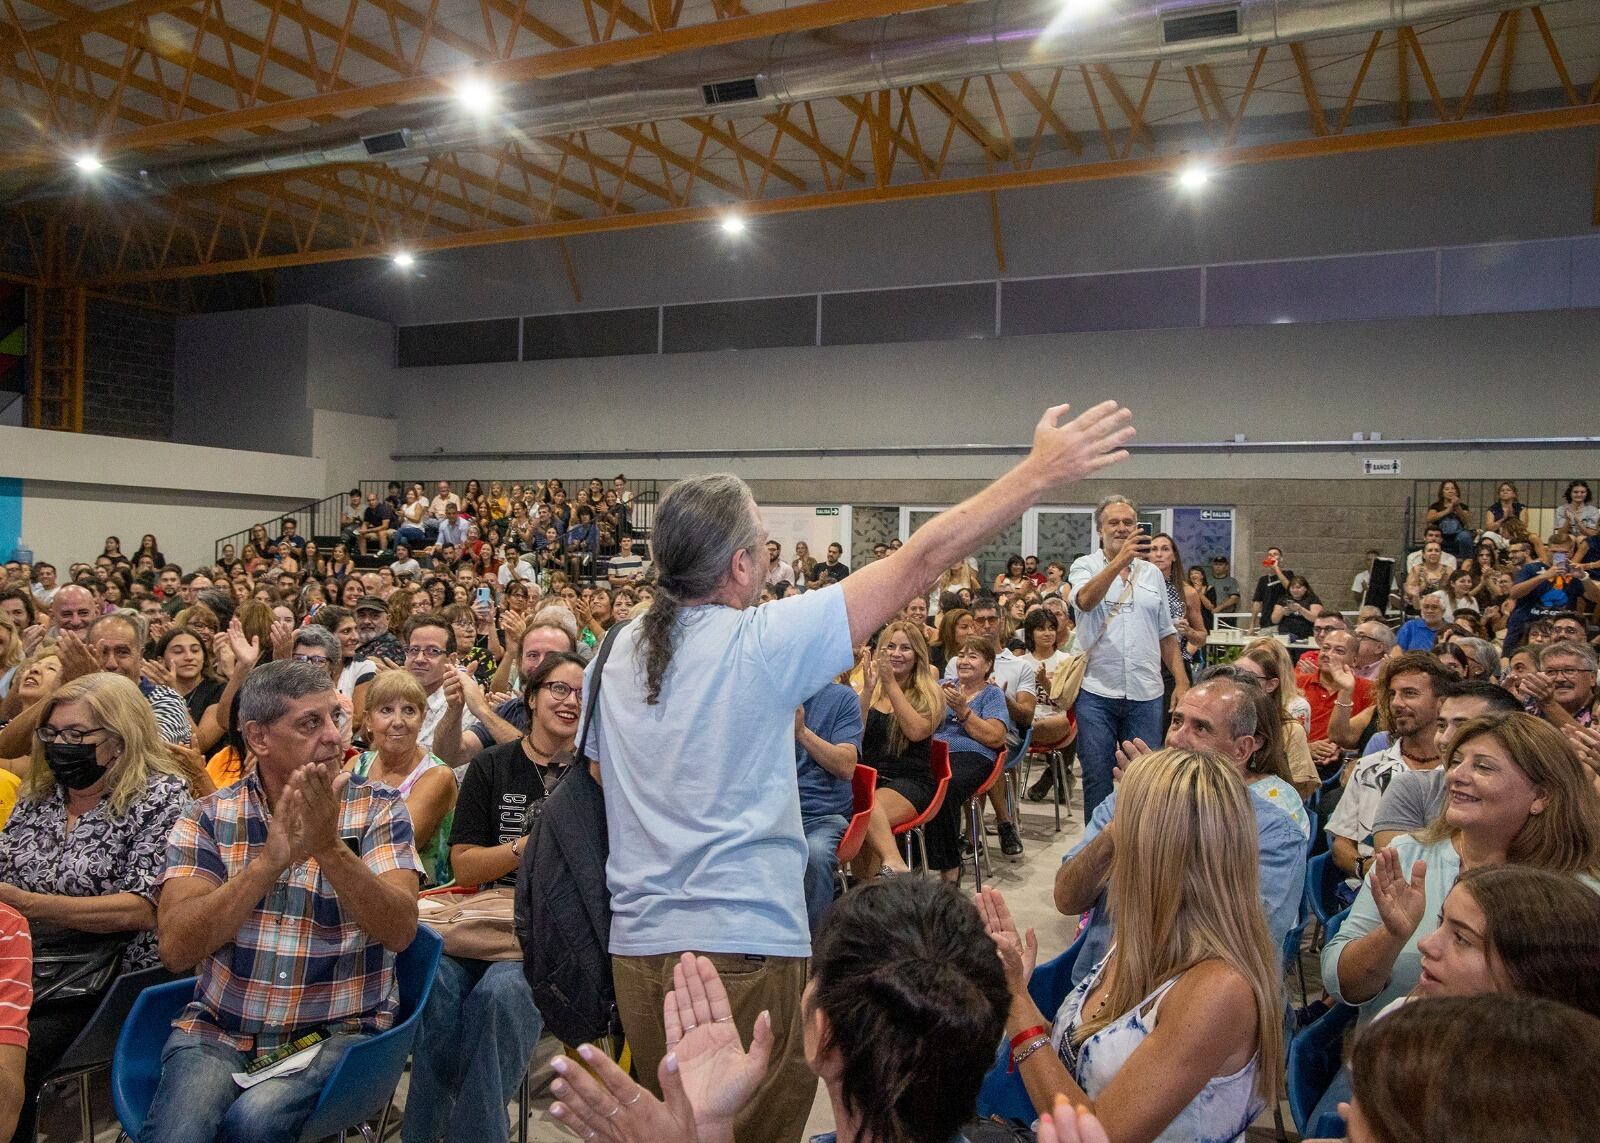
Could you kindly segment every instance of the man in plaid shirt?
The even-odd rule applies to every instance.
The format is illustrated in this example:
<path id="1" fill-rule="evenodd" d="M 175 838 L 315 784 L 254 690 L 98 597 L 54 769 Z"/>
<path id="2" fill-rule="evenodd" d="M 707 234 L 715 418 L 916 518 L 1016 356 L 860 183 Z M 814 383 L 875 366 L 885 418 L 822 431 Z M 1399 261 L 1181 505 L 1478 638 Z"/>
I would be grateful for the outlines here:
<path id="1" fill-rule="evenodd" d="M 397 791 L 342 775 L 338 696 L 326 670 L 308 663 L 281 660 L 254 670 L 240 695 L 239 723 L 255 764 L 240 781 L 192 804 L 173 828 L 159 894 L 157 927 L 162 959 L 171 971 L 197 971 L 196 997 L 180 1014 L 163 1052 L 161 1079 L 140 1139 L 146 1143 L 295 1141 L 338 1057 L 355 1041 L 393 1025 L 397 1003 L 393 957 L 416 935 L 419 871 L 410 819 Z M 328 1037 L 309 1066 L 241 1090 L 231 1077 L 251 1060 L 314 1030 Z"/>

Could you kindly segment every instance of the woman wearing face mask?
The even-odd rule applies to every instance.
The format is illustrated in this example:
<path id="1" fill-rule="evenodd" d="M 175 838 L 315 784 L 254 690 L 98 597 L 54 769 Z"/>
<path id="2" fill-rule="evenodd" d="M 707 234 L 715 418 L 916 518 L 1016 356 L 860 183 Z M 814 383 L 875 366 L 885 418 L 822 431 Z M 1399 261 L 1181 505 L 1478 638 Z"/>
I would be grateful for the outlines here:
<path id="1" fill-rule="evenodd" d="M 61 686 L 45 705 L 35 736 L 32 763 L 21 797 L 0 839 L 0 899 L 29 919 L 36 951 L 86 952 L 125 940 L 118 971 L 129 972 L 159 964 L 154 928 L 156 887 L 165 864 L 167 836 L 189 801 L 189 783 L 164 748 L 150 708 L 135 685 L 121 675 L 99 671 Z M 100 995 L 36 1003 L 30 1017 L 24 1105 L 17 1137 L 32 1139 L 34 1099 L 43 1077 L 90 1019 Z"/>
<path id="2" fill-rule="evenodd" d="M 864 879 L 877 875 L 881 868 L 899 874 L 910 870 L 895 845 L 893 827 L 922 813 L 932 803 L 937 787 L 931 771 L 930 741 L 945 713 L 945 702 L 928 659 L 928 650 L 919 625 L 895 620 L 882 631 L 875 654 L 864 661 L 861 697 L 864 732 L 861 760 L 878 771 L 877 795 L 869 822 L 867 842 L 858 861 L 858 874 Z"/>
<path id="3" fill-rule="evenodd" d="M 1600 802 L 1588 774 L 1561 733 L 1532 715 L 1511 714 L 1475 719 L 1463 726 L 1446 748 L 1447 796 L 1440 817 L 1427 831 L 1397 839 L 1394 846 L 1380 851 L 1344 925 L 1322 952 L 1324 984 L 1335 998 L 1363 1007 L 1362 1022 L 1416 985 L 1422 968 L 1418 944 L 1438 927 L 1443 900 L 1461 872 L 1482 866 L 1513 863 L 1577 876 L 1600 890 Z"/>
<path id="4" fill-rule="evenodd" d="M 416 1095 L 402 1128 L 402 1143 L 436 1143 L 440 1140 L 507 1143 L 506 1103 L 515 1095 L 543 1026 L 519 961 L 486 961 L 444 956 L 424 1014 L 413 1060 L 411 1091 Z M 451 833 L 451 862 L 459 886 L 513 886 L 529 828 L 569 765 L 581 707 L 584 661 L 568 651 L 546 654 L 523 687 L 530 728 L 521 738 L 481 750 L 467 767 Z"/>
<path id="5" fill-rule="evenodd" d="M 365 717 L 366 737 L 371 748 L 354 759 L 345 767 L 353 777 L 387 785 L 401 793 L 414 826 L 415 845 L 431 883 L 438 886 L 451 880 L 448 840 L 458 787 L 452 769 L 418 742 L 428 699 L 419 682 L 407 671 L 390 671 L 381 673 L 368 687 Z"/>

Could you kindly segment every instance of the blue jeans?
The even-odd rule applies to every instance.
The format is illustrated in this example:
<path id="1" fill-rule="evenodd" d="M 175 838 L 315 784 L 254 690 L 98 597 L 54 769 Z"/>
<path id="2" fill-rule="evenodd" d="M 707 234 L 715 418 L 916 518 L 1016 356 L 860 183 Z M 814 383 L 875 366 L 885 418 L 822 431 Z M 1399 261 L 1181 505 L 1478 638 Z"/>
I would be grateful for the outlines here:
<path id="1" fill-rule="evenodd" d="M 1095 808 L 1112 792 L 1116 750 L 1121 741 L 1139 738 L 1153 749 L 1160 748 L 1164 735 L 1163 699 L 1138 700 L 1105 698 L 1084 689 L 1079 692 L 1075 707 L 1078 724 L 1078 755 L 1083 776 L 1084 812 L 1086 822 L 1091 817 Z"/>
<path id="2" fill-rule="evenodd" d="M 297 1073 L 268 1080 L 242 1091 L 231 1077 L 233 1072 L 242 1071 L 252 1055 L 204 1040 L 190 1032 L 173 1031 L 163 1048 L 161 1077 L 138 1143 L 295 1143 L 339 1057 L 365 1035 L 341 1034 L 329 1038 L 308 1067 Z"/>
<path id="3" fill-rule="evenodd" d="M 508 1103 L 515 1096 L 542 1031 L 542 1021 L 519 961 L 476 961 L 443 956 L 423 1015 L 415 1050 L 401 1136 L 404 1143 L 436 1143 L 441 1139 L 471 1143 L 506 1143 L 509 1139 Z"/>
<path id="4" fill-rule="evenodd" d="M 404 545 L 414 552 L 427 543 L 428 537 L 424 529 L 418 526 L 406 524 L 401 526 L 396 532 L 394 538 L 394 543 Z"/>
<path id="5" fill-rule="evenodd" d="M 848 826 L 848 819 L 841 814 L 803 815 L 803 827 L 808 848 L 807 864 L 804 879 L 805 902 L 811 935 L 814 941 L 834 901 L 838 863 L 837 852 L 838 846 Z"/>

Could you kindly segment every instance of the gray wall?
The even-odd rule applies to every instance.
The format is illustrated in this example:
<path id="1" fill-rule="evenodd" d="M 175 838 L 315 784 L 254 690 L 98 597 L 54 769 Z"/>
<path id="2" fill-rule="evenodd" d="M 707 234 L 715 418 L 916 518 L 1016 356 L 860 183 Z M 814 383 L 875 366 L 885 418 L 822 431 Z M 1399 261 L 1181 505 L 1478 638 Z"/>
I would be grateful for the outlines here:
<path id="1" fill-rule="evenodd" d="M 1116 398 L 1133 409 L 1144 442 L 1221 442 L 1243 433 L 1253 440 L 1349 440 L 1353 433 L 1378 431 L 1388 438 L 1566 435 L 1590 430 L 1555 410 L 1587 407 L 1591 363 L 1600 352 L 1600 310 L 1407 320 L 1060 335 L 882 346 L 816 348 L 514 364 L 395 371 L 401 453 L 688 448 L 718 450 L 1022 443 L 1046 405 Z M 762 461 L 755 474 L 776 477 L 838 467 L 799 457 L 783 472 Z M 847 462 L 863 477 L 908 474 L 904 467 Z M 1297 475 L 1355 475 L 1347 469 L 1295 469 Z M 1178 475 L 1159 458 L 1150 459 L 1151 475 Z M 1261 474 L 1287 471 L 1279 458 Z M 990 457 L 980 463 L 985 472 L 1001 464 Z M 542 416 L 553 409 L 582 415 Z M 1375 444 L 1364 455 L 1384 455 Z"/>
<path id="2" fill-rule="evenodd" d="M 284 307 L 187 316 L 178 322 L 176 357 L 176 395 L 172 440 L 182 443 L 300 455 L 310 455 L 313 420 L 305 399 L 309 332 L 305 306 Z"/>
<path id="3" fill-rule="evenodd" d="M 1004 192 L 999 199 L 1010 277 L 1413 248 L 1592 233 L 1593 134 L 1565 132 L 1288 162 L 1227 170 L 1198 198 L 1178 195 L 1167 178 L 1127 179 Z M 986 197 L 964 196 L 757 219 L 745 239 L 730 242 L 711 224 L 672 226 L 568 239 L 584 298 L 574 301 L 553 242 L 527 243 L 427 255 L 411 275 L 384 263 L 344 263 L 279 272 L 276 293 L 285 302 L 309 302 L 406 324 L 519 314 L 993 278 L 997 274 Z"/>

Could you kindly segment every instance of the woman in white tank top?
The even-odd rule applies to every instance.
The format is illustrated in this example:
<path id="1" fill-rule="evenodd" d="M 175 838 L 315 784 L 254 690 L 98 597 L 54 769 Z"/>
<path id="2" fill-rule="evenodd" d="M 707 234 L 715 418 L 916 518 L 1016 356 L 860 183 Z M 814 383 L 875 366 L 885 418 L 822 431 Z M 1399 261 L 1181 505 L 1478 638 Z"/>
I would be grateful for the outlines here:
<path id="1" fill-rule="evenodd" d="M 1058 1093 L 1098 1115 L 1112 1143 L 1209 1143 L 1237 1139 L 1283 1089 L 1284 1057 L 1281 974 L 1259 901 L 1254 815 L 1247 790 L 1232 766 L 1218 755 L 1169 749 L 1138 758 L 1124 772 L 1112 823 L 1075 859 L 1080 868 L 1094 868 L 1094 852 L 1105 862 L 1116 942 L 1100 965 L 1050 1014 L 1041 1013 L 1026 992 L 1034 950 L 1020 938 L 999 893 L 986 889 L 978 899 L 1007 969 L 1013 1002 L 1006 1028 L 1014 1061 L 1037 1111 L 1050 1110 Z"/>

